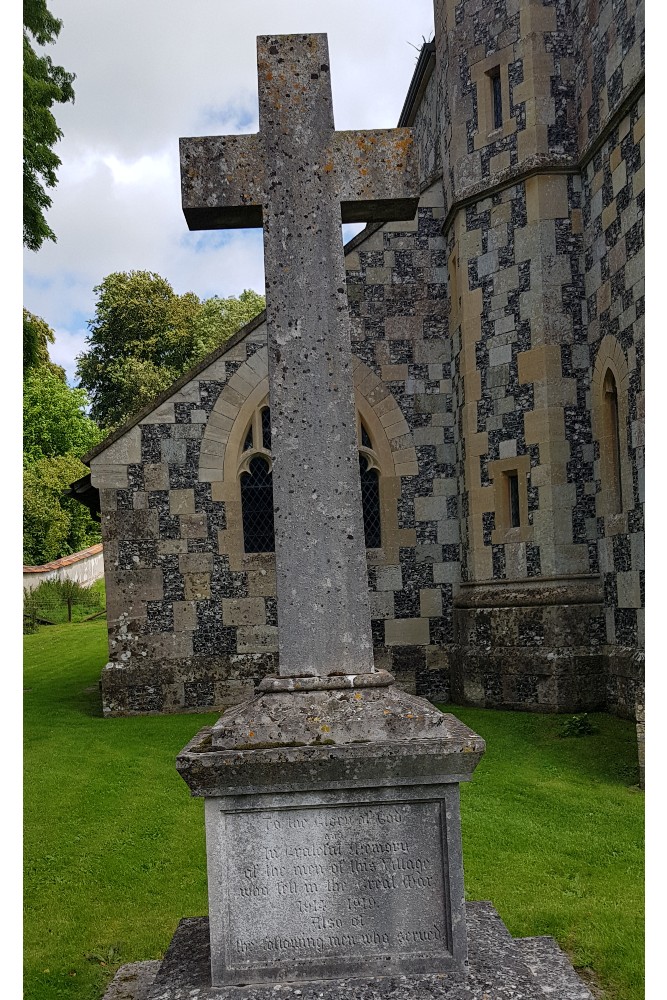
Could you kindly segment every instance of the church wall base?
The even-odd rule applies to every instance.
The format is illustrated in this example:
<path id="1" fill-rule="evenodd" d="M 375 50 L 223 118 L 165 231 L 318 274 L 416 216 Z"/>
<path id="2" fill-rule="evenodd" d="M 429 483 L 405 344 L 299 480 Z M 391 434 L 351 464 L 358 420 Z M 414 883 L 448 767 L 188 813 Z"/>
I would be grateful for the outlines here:
<path id="1" fill-rule="evenodd" d="M 132 715 L 186 713 L 222 711 L 251 697 L 264 677 L 278 673 L 278 655 L 274 651 L 261 654 L 226 654 L 157 661 L 134 657 L 123 663 L 110 662 L 105 665 L 100 680 L 103 714 L 109 717 Z M 393 674 L 400 689 L 440 703 L 450 702 L 450 673 L 451 647 L 405 645 L 375 648 L 375 666 Z"/>

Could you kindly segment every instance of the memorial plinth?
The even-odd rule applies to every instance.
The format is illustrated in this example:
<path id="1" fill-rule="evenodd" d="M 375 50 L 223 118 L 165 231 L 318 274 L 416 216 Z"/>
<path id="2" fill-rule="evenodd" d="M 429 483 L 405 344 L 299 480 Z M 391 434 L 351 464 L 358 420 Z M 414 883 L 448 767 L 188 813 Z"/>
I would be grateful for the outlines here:
<path id="1" fill-rule="evenodd" d="M 194 795 L 205 797 L 212 986 L 466 970 L 467 954 L 458 783 L 469 779 L 485 748 L 484 741 L 455 718 L 394 687 L 350 687 L 333 690 L 270 692 L 227 712 L 213 729 L 203 730 L 179 755 L 176 766 Z"/>

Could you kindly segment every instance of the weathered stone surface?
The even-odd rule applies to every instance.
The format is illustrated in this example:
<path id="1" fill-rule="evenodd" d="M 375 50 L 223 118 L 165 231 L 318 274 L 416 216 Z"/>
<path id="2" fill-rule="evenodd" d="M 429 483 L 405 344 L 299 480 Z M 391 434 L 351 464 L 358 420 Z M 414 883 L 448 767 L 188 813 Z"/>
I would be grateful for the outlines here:
<path id="1" fill-rule="evenodd" d="M 463 965 L 466 955 L 458 783 L 438 785 L 273 795 L 206 799 L 206 810 L 212 974 L 214 984 L 324 979 L 357 974 L 444 970 Z"/>
<path id="2" fill-rule="evenodd" d="M 217 228 L 241 223 L 264 226 L 264 236 L 272 432 L 274 513 L 279 631 L 279 671 L 286 676 L 321 676 L 373 672 L 373 657 L 358 463 L 350 331 L 340 230 L 340 219 L 413 218 L 417 204 L 416 164 L 410 130 L 334 133 L 327 36 L 261 36 L 258 40 L 260 132 L 255 136 L 181 140 L 183 208 L 190 228 Z"/>
<path id="3" fill-rule="evenodd" d="M 153 961 L 137 962 L 127 964 L 119 968 L 104 995 L 103 1000 L 148 1000 L 153 983 L 162 963 L 158 959 Z"/>
<path id="4" fill-rule="evenodd" d="M 454 717 L 442 714 L 426 702 L 385 683 L 383 687 L 269 691 L 226 713 L 213 729 L 205 729 L 178 755 L 177 768 L 194 795 L 205 796 L 212 966 L 213 984 L 328 978 L 393 969 L 408 972 L 462 968 L 466 960 L 458 782 L 469 779 L 484 750 L 484 741 Z M 305 679 L 323 684 L 331 678 Z"/>
<path id="5" fill-rule="evenodd" d="M 570 968 L 566 974 L 567 960 L 550 938 L 530 939 L 529 967 L 519 940 L 512 939 L 491 903 L 466 903 L 469 964 L 468 971 L 426 975 L 400 975 L 267 985 L 212 987 L 210 981 L 209 931 L 207 918 L 181 920 L 148 999 L 151 1000 L 219 1000 L 329 1000 L 444 1000 L 544 1000 L 551 997 L 560 1000 L 593 1000 L 592 995 Z M 539 949 L 539 969 L 535 958 Z"/>

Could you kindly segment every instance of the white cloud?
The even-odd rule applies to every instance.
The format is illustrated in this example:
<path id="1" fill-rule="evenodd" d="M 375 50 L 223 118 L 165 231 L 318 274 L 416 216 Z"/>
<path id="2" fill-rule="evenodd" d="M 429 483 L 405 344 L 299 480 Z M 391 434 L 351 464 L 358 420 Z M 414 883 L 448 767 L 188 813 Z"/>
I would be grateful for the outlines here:
<path id="1" fill-rule="evenodd" d="M 48 50 L 55 62 L 76 73 L 76 103 L 56 108 L 56 117 L 65 137 L 56 149 L 63 162 L 48 219 L 59 240 L 25 257 L 25 305 L 57 330 L 57 346 L 51 354 L 70 371 L 85 332 L 85 320 L 94 314 L 94 286 L 112 271 L 153 270 L 169 280 L 179 294 L 190 289 L 201 296 L 238 294 L 247 286 L 263 292 L 262 232 L 189 233 L 180 210 L 179 136 L 253 131 L 257 129 L 256 34 L 328 32 L 336 124 L 339 129 L 395 125 L 413 72 L 419 44 L 432 34 L 432 0 L 340 0 L 329 4 L 299 0 L 248 0 L 241 4 L 212 0 L 191 0 L 186 4 L 169 0 L 107 0 L 103 3 L 83 3 L 79 0 L 50 0 L 50 10 L 64 22 L 58 42 Z"/>
<path id="2" fill-rule="evenodd" d="M 51 360 L 65 369 L 69 383 L 73 385 L 77 382 L 75 372 L 77 355 L 81 354 L 84 349 L 87 332 L 86 328 L 73 332 L 63 329 L 55 329 L 56 341 L 50 350 Z"/>

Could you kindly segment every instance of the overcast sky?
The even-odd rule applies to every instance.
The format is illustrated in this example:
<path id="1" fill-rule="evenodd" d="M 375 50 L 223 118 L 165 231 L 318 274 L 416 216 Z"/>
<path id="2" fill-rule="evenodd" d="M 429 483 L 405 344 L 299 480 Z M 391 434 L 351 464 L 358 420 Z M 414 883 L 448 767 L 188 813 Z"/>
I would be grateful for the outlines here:
<path id="1" fill-rule="evenodd" d="M 264 292 L 261 231 L 189 233 L 180 208 L 178 138 L 182 136 L 251 132 L 258 128 L 255 36 L 262 33 L 328 32 L 336 128 L 393 127 L 398 119 L 422 41 L 433 35 L 433 0 L 241 0 L 85 0 L 49 0 L 49 9 L 64 22 L 60 37 L 48 50 L 55 63 L 76 74 L 74 104 L 56 106 L 56 118 L 65 136 L 56 149 L 62 161 L 48 219 L 58 243 L 45 243 L 38 253 L 26 252 L 24 264 L 24 305 L 52 325 L 58 337 L 51 358 L 64 366 L 73 382 L 75 356 L 81 351 L 95 304 L 94 288 L 108 273 L 134 269 L 155 271 L 170 281 L 177 294 L 192 290 L 202 297 L 236 295 L 248 287 Z"/>

